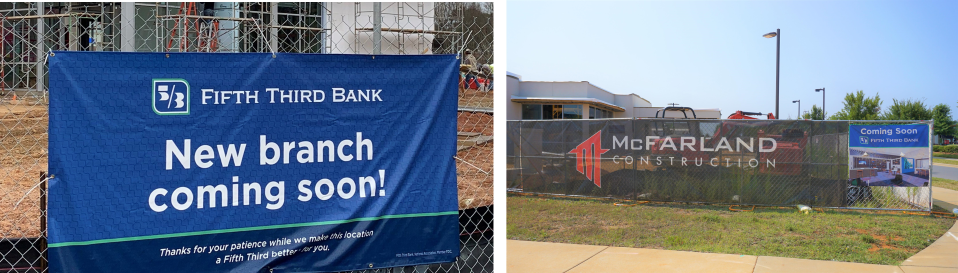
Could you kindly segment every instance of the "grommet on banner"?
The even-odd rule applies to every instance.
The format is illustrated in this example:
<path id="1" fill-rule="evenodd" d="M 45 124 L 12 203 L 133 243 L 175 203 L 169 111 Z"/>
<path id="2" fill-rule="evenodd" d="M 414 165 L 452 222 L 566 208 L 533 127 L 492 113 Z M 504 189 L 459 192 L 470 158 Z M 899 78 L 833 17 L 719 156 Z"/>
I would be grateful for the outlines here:
<path id="1" fill-rule="evenodd" d="M 375 59 L 375 56 L 372 56 L 372 59 Z"/>
<path id="2" fill-rule="evenodd" d="M 169 58 L 169 54 L 165 54 L 165 57 L 168 58 Z"/>
<path id="3" fill-rule="evenodd" d="M 272 55 L 272 58 L 276 58 L 276 54 L 274 52 Z"/>
<path id="4" fill-rule="evenodd" d="M 51 52 L 50 55 L 51 57 L 55 56 L 55 53 Z"/>
<path id="5" fill-rule="evenodd" d="M 369 263 L 368 266 L 369 268 L 373 268 L 373 264 L 371 263 Z"/>

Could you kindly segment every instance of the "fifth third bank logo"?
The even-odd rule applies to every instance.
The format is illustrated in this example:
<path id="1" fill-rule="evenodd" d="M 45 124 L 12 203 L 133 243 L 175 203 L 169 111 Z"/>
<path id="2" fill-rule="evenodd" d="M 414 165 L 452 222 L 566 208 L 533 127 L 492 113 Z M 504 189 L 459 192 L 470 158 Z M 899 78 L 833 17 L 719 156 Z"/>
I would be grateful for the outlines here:
<path id="1" fill-rule="evenodd" d="M 154 112 L 159 115 L 189 115 L 189 94 L 190 96 L 189 84 L 183 79 L 153 79 L 153 86 L 152 103 Z"/>
<path id="2" fill-rule="evenodd" d="M 863 145 L 868 145 L 869 143 L 869 138 L 866 136 L 860 136 L 860 143 Z"/>

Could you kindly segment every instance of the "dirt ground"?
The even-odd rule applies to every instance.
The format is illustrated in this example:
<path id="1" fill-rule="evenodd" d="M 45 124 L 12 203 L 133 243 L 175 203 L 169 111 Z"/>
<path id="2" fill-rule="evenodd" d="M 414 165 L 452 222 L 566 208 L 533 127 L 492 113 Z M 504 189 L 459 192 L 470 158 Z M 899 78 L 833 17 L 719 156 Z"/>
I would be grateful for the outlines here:
<path id="1" fill-rule="evenodd" d="M 479 207 L 493 204 L 493 182 L 492 156 L 493 142 L 491 141 L 459 151 L 456 158 L 460 209 Z M 479 133 L 485 136 L 493 136 L 493 118 L 491 114 L 467 112 L 459 112 L 458 119 L 458 132 L 466 132 Z"/>
<path id="2" fill-rule="evenodd" d="M 493 97 L 494 91 L 481 91 L 474 89 L 459 89 L 459 106 L 462 107 L 489 108 L 493 108 Z"/>
<path id="3" fill-rule="evenodd" d="M 470 132 L 479 133 L 486 136 L 493 136 L 493 119 L 492 115 L 482 113 L 464 112 L 459 112 L 458 117 L 458 132 Z"/>
<path id="4" fill-rule="evenodd" d="M 0 136 L 0 172 L 0 238 L 23 237 L 36 237 L 40 235 L 41 210 L 40 205 L 40 173 L 47 170 L 48 127 L 48 113 L 46 105 L 34 105 L 4 102 L 0 106 L 0 124 L 3 130 Z M 460 209 L 489 205 L 493 203 L 492 170 L 492 141 L 458 152 L 456 159 L 460 205 Z M 459 131 L 474 132 L 492 136 L 492 116 L 487 114 L 463 112 L 459 116 Z M 482 96 L 471 96 L 477 98 L 487 96 L 491 100 L 491 92 L 483 92 Z"/>
<path id="5" fill-rule="evenodd" d="M 3 130 L 0 140 L 0 150 L 2 154 L 0 158 L 0 202 L 0 237 L 8 238 L 15 237 L 36 237 L 40 235 L 40 221 L 41 215 L 40 202 L 40 173 L 47 170 L 47 131 L 48 117 L 46 105 L 35 105 L 5 102 L 0 105 L 0 124 Z"/>
<path id="6" fill-rule="evenodd" d="M 491 141 L 462 150 L 457 153 L 457 173 L 459 200 L 459 205 L 460 209 L 464 209 L 490 205 L 493 204 L 493 157 L 492 159 L 493 142 Z"/>

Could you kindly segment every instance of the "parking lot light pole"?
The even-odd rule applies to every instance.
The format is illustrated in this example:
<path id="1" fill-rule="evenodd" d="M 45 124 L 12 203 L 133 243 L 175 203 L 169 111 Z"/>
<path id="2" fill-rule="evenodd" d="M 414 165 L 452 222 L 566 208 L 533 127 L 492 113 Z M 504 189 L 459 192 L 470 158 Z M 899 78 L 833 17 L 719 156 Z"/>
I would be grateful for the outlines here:
<path id="1" fill-rule="evenodd" d="M 823 105 L 822 109 L 823 115 L 823 119 L 824 121 L 825 111 L 825 88 L 823 87 L 824 88 L 816 89 L 814 90 L 817 92 L 821 91 L 823 94 Z"/>
<path id="2" fill-rule="evenodd" d="M 800 100 L 794 100 L 793 103 L 798 103 L 798 107 L 797 112 L 798 117 L 795 119 L 801 119 L 800 108 L 801 108 L 800 105 Z"/>
<path id="3" fill-rule="evenodd" d="M 771 38 L 776 37 L 777 41 L 776 52 L 776 89 L 775 114 L 776 118 L 779 118 L 779 79 L 780 57 L 780 29 L 777 29 L 776 32 L 771 32 L 762 36 L 766 38 Z"/>

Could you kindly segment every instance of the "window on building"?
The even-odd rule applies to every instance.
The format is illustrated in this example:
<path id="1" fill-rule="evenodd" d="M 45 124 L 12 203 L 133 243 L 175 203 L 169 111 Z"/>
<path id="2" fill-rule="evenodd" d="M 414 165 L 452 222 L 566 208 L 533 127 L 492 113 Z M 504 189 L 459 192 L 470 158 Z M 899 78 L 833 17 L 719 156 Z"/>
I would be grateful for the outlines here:
<path id="1" fill-rule="evenodd" d="M 550 112 L 551 119 L 563 119 L 563 105 L 552 105 L 551 110 L 551 114 Z"/>
<path id="2" fill-rule="evenodd" d="M 538 104 L 522 104 L 522 120 L 538 120 L 542 119 L 542 105 Z"/>
<path id="3" fill-rule="evenodd" d="M 542 119 L 550 120 L 553 119 L 561 119 L 561 105 L 542 105 Z M 559 115 L 555 115 L 556 111 L 558 111 Z"/>
<path id="4" fill-rule="evenodd" d="M 583 116 L 582 105 L 562 105 L 563 116 L 562 119 L 582 119 Z"/>
<path id="5" fill-rule="evenodd" d="M 571 105 L 527 104 L 522 104 L 522 119 L 527 120 L 533 120 L 568 119 L 583 119 L 584 115 L 583 109 L 584 105 Z M 590 115 L 590 119 L 594 116 Z"/>
<path id="6" fill-rule="evenodd" d="M 589 108 L 589 118 L 592 119 L 601 119 L 612 118 L 612 112 L 608 110 L 603 109 L 591 106 Z"/>

